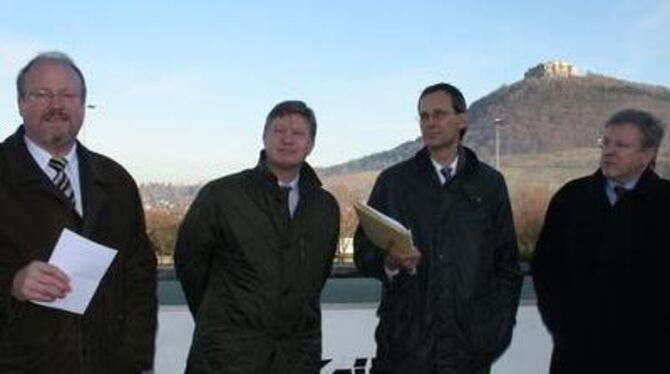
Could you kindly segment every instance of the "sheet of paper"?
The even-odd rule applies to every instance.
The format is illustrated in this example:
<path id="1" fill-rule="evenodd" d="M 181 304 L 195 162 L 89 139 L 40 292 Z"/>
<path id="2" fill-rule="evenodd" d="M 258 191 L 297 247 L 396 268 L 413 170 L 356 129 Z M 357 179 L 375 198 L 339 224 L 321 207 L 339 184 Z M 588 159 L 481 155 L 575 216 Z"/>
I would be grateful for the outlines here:
<path id="1" fill-rule="evenodd" d="M 102 278 L 109 267 L 117 252 L 113 249 L 94 242 L 67 229 L 63 229 L 50 258 L 49 263 L 55 265 L 70 277 L 71 292 L 63 299 L 57 299 L 52 302 L 42 302 L 34 301 L 34 303 L 45 306 L 64 310 L 83 315 Z"/>

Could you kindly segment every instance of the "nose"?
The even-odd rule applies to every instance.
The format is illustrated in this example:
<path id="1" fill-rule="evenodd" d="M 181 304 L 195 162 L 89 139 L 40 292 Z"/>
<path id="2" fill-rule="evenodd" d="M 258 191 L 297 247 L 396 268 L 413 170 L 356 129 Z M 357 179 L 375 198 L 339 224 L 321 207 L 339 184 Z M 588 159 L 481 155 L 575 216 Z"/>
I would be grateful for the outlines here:
<path id="1" fill-rule="evenodd" d="M 59 108 L 64 106 L 65 102 L 65 98 L 61 95 L 54 95 L 50 98 L 49 102 L 49 106 L 52 107 L 57 107 Z"/>

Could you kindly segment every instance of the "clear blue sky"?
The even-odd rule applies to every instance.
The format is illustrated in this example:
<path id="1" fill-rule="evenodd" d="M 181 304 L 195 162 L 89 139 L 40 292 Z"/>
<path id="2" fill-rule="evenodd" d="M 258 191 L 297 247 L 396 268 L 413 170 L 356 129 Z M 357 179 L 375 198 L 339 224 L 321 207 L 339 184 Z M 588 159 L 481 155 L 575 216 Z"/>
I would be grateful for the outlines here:
<path id="1" fill-rule="evenodd" d="M 84 131 L 79 135 L 85 144 L 122 162 L 139 182 L 158 181 L 188 183 L 203 181 L 254 165 L 260 148 L 263 119 L 274 104 L 285 99 L 302 99 L 315 109 L 319 123 L 316 147 L 309 161 L 322 167 L 393 147 L 420 134 L 415 119 L 415 101 L 423 86 L 445 80 L 461 87 L 470 103 L 503 85 L 520 80 L 527 69 L 546 60 L 562 59 L 574 64 L 581 70 L 670 87 L 670 0 L 526 1 L 372 1 L 358 0 L 322 1 L 74 1 L 0 0 L 0 139 L 12 133 L 21 121 L 16 108 L 15 78 L 18 71 L 36 52 L 58 49 L 70 54 L 82 68 L 89 84 L 89 103 L 98 107 L 88 112 Z"/>

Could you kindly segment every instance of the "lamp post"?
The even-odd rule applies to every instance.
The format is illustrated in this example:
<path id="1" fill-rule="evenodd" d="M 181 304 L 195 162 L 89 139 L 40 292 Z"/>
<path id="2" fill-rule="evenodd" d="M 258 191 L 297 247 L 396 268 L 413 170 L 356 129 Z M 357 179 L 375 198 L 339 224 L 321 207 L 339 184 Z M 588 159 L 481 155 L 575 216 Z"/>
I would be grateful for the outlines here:
<path id="1" fill-rule="evenodd" d="M 493 124 L 495 129 L 495 167 L 498 171 L 500 168 L 500 127 L 504 124 L 504 120 L 500 118 L 496 118 L 493 120 Z"/>

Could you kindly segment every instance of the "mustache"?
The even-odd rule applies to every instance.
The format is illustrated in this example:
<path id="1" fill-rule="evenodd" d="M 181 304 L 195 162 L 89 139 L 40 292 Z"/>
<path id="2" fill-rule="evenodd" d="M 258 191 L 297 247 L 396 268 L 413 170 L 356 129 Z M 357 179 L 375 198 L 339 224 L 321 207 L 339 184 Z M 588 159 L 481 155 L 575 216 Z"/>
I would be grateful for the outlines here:
<path id="1" fill-rule="evenodd" d="M 51 110 L 50 110 L 42 116 L 42 119 L 46 121 L 51 121 L 55 119 L 58 120 L 65 121 L 69 121 L 71 117 L 68 113 L 60 109 L 53 109 Z"/>

